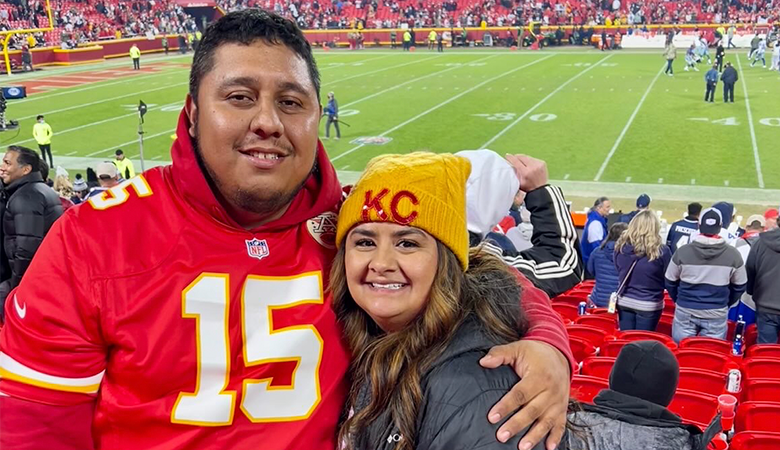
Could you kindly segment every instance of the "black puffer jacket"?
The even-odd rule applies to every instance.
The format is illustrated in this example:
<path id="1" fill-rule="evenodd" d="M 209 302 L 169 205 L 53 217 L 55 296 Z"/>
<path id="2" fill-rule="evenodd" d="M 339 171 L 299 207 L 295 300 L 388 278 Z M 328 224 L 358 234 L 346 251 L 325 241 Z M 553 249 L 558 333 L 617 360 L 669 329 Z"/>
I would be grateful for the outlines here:
<path id="1" fill-rule="evenodd" d="M 12 183 L 5 188 L 4 192 L 7 200 L 2 217 L 3 237 L 3 246 L 10 268 L 10 287 L 14 289 L 18 285 L 43 239 L 53 224 L 63 213 L 62 205 L 57 194 L 43 182 L 39 172 L 33 172 Z"/>
<path id="2" fill-rule="evenodd" d="M 424 376 L 422 382 L 423 396 L 418 415 L 418 435 L 415 449 L 420 450 L 500 450 L 517 449 L 520 438 L 527 433 L 527 428 L 506 443 L 499 443 L 495 436 L 500 424 L 493 425 L 488 422 L 487 415 L 491 407 L 520 380 L 511 367 L 503 366 L 496 369 L 483 369 L 478 362 L 495 343 L 484 332 L 475 320 L 468 320 L 457 332 L 449 346 Z M 395 448 L 401 437 L 398 430 L 392 422 L 388 411 L 354 437 L 355 447 L 360 450 L 390 450 Z M 358 399 L 357 411 L 368 403 L 368 398 Z M 370 393 L 369 385 L 362 385 L 361 393 Z M 545 447 L 541 442 L 533 450 L 541 450 Z"/>

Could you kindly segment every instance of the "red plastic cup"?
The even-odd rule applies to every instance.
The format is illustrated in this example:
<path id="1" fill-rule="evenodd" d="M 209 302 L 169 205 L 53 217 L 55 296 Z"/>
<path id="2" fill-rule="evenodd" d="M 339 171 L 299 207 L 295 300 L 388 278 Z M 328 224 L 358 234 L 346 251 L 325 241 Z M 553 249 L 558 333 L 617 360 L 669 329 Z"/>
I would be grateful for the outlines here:
<path id="1" fill-rule="evenodd" d="M 711 441 L 709 447 L 708 445 L 708 449 L 719 450 L 727 450 L 729 447 L 728 443 L 725 441 L 720 437 L 716 437 Z"/>
<path id="2" fill-rule="evenodd" d="M 733 418 L 735 414 L 735 410 L 737 401 L 736 397 L 730 394 L 723 394 L 718 397 L 719 411 L 721 411 L 724 418 Z"/>

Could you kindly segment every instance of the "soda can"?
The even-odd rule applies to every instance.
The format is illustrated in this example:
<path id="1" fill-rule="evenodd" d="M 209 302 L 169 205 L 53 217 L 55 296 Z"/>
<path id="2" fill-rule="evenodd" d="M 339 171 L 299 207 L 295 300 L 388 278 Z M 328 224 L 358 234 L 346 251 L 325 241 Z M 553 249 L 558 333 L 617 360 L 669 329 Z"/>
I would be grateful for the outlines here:
<path id="1" fill-rule="evenodd" d="M 737 393 L 740 391 L 741 383 L 741 373 L 739 369 L 731 369 L 728 374 L 727 391 L 731 393 Z"/>
<path id="2" fill-rule="evenodd" d="M 579 315 L 581 316 L 586 314 L 587 304 L 585 301 L 583 301 L 579 303 L 578 310 Z"/>
<path id="3" fill-rule="evenodd" d="M 742 355 L 743 343 L 743 339 L 741 335 L 736 335 L 733 343 L 732 350 L 732 354 L 736 356 L 738 356 Z"/>

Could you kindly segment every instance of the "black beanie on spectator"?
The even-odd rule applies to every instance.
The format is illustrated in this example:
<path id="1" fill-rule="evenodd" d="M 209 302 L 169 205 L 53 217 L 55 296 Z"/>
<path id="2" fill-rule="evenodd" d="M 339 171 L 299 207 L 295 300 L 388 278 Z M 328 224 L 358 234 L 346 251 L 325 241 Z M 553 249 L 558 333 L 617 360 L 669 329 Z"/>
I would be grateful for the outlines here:
<path id="1" fill-rule="evenodd" d="M 635 397 L 666 407 L 670 404 L 678 385 L 679 375 L 679 365 L 673 353 L 661 343 L 656 341 L 638 341 L 626 344 L 621 350 L 612 369 L 609 380 L 610 389 L 617 392 Z"/>

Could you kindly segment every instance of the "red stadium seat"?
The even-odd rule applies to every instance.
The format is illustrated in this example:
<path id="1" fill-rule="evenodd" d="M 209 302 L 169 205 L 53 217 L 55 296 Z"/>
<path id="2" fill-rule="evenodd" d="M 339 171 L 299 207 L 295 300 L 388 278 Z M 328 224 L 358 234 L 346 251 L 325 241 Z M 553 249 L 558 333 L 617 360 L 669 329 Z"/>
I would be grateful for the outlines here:
<path id="1" fill-rule="evenodd" d="M 685 423 L 690 423 L 698 426 L 703 429 L 710 423 L 717 413 L 718 405 L 717 397 L 712 395 L 684 390 L 678 390 L 668 408 L 671 411 L 679 415 Z"/>
<path id="2" fill-rule="evenodd" d="M 780 421 L 780 404 L 765 402 L 745 402 L 739 405 L 736 417 L 735 426 L 735 430 L 737 433 L 745 431 L 754 431 L 777 432 Z"/>
<path id="3" fill-rule="evenodd" d="M 570 337 L 577 337 L 589 342 L 596 347 L 601 347 L 608 335 L 606 331 L 589 325 L 568 325 L 566 328 Z"/>
<path id="4" fill-rule="evenodd" d="M 780 449 L 780 433 L 756 432 L 746 432 L 735 433 L 730 443 L 729 450 L 776 450 Z"/>
<path id="5" fill-rule="evenodd" d="M 630 341 L 651 340 L 661 342 L 672 350 L 677 350 L 677 345 L 671 337 L 661 333 L 648 331 L 632 330 L 630 331 L 623 331 L 618 334 L 618 338 Z"/>
<path id="6" fill-rule="evenodd" d="M 759 357 L 763 358 L 767 357 L 772 358 L 780 358 L 780 345 L 776 344 L 758 344 L 750 347 L 746 352 L 746 357 L 748 358 Z"/>
<path id="7" fill-rule="evenodd" d="M 716 396 L 723 394 L 726 389 L 726 375 L 720 373 L 702 369 L 686 368 L 680 368 L 678 390 L 684 390 L 703 393 Z"/>
<path id="8" fill-rule="evenodd" d="M 577 307 L 571 305 L 553 302 L 551 306 L 561 317 L 570 321 L 575 321 L 579 316 Z"/>
<path id="9" fill-rule="evenodd" d="M 780 379 L 780 358 L 762 358 L 756 357 L 754 358 L 749 358 L 743 362 L 743 373 L 746 380 L 759 379 Z"/>
<path id="10" fill-rule="evenodd" d="M 593 308 L 588 310 L 588 314 L 592 315 L 603 314 L 609 314 L 608 309 L 609 308 Z"/>
<path id="11" fill-rule="evenodd" d="M 583 339 L 574 336 L 570 336 L 569 341 L 573 356 L 576 361 L 580 362 L 584 360 L 589 357 L 596 355 L 596 348 L 589 342 Z"/>
<path id="12" fill-rule="evenodd" d="M 657 332 L 671 337 L 672 335 L 673 315 L 669 314 L 662 314 L 656 329 Z"/>
<path id="13" fill-rule="evenodd" d="M 610 388 L 607 380 L 590 376 L 578 375 L 574 375 L 572 379 L 570 396 L 580 402 L 587 403 L 591 403 L 595 397 L 601 390 Z"/>
<path id="14" fill-rule="evenodd" d="M 587 315 L 578 317 L 573 321 L 577 324 L 593 326 L 604 330 L 610 334 L 614 334 L 617 330 L 617 323 L 616 316 L 611 314 L 597 314 L 595 315 Z"/>
<path id="15" fill-rule="evenodd" d="M 755 323 L 747 326 L 745 332 L 744 341 L 745 345 L 743 350 L 745 351 L 757 343 L 757 326 Z"/>
<path id="16" fill-rule="evenodd" d="M 680 343 L 679 348 L 684 349 L 690 348 L 711 351 L 725 355 L 730 355 L 732 350 L 732 342 L 708 337 L 690 337 L 682 340 Z"/>
<path id="17" fill-rule="evenodd" d="M 720 373 L 727 373 L 729 369 L 738 365 L 732 362 L 730 357 L 705 350 L 695 349 L 678 349 L 676 355 L 680 368 L 685 367 L 709 370 Z"/>
<path id="18" fill-rule="evenodd" d="M 560 295 L 552 299 L 552 304 L 566 304 L 571 305 L 575 307 L 579 306 L 580 302 L 585 301 L 579 297 L 574 297 L 570 295 Z"/>
<path id="19" fill-rule="evenodd" d="M 587 301 L 588 298 L 591 292 L 590 290 L 575 290 L 565 294 L 569 297 L 579 298 L 581 302 L 582 301 Z"/>
<path id="20" fill-rule="evenodd" d="M 617 357 L 621 350 L 629 341 L 620 339 L 616 339 L 618 340 L 605 341 L 604 345 L 601 349 L 600 356 L 611 357 Z"/>
<path id="21" fill-rule="evenodd" d="M 743 391 L 743 401 L 752 401 L 775 402 L 780 404 L 780 380 L 766 379 L 754 379 L 745 381 Z"/>
<path id="22" fill-rule="evenodd" d="M 610 374 L 616 358 L 612 357 L 591 357 L 582 361 L 582 366 L 579 374 L 599 378 L 606 379 L 608 380 Z"/>

